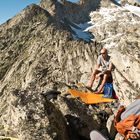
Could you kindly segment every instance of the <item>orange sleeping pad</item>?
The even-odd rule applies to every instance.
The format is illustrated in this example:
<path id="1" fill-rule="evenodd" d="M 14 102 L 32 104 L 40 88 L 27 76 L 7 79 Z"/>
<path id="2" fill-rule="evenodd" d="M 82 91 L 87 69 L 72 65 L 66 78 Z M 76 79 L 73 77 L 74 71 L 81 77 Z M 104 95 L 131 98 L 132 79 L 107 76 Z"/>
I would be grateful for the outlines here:
<path id="1" fill-rule="evenodd" d="M 114 99 L 106 98 L 101 97 L 104 95 L 102 94 L 95 94 L 91 92 L 85 92 L 74 89 L 69 89 L 68 92 L 69 93 L 73 96 L 76 97 L 80 97 L 80 98 L 84 103 L 89 104 L 95 104 L 99 103 L 110 102 L 114 101 Z"/>

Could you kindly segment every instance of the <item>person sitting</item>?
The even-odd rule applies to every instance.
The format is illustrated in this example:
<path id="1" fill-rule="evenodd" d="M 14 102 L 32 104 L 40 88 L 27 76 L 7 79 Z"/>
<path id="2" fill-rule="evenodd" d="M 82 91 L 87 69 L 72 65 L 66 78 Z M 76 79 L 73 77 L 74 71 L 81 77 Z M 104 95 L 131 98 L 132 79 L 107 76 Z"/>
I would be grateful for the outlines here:
<path id="1" fill-rule="evenodd" d="M 107 80 L 111 75 L 111 71 L 113 66 L 111 61 L 110 60 L 110 56 L 109 56 L 106 48 L 102 48 L 101 51 L 101 53 L 98 58 L 96 67 L 92 74 L 90 79 L 87 85 L 87 88 L 93 89 L 92 88 L 95 78 L 97 78 L 101 76 L 103 76 L 103 80 L 102 80 L 101 84 L 96 92 L 93 93 L 97 93 L 97 94 L 102 92 L 104 86 Z"/>

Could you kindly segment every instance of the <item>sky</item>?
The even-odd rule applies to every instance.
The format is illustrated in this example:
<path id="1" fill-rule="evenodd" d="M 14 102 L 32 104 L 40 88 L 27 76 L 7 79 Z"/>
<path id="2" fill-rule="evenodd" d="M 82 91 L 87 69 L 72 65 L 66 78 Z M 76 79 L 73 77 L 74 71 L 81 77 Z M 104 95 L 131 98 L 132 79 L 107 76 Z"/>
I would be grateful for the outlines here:
<path id="1" fill-rule="evenodd" d="M 0 24 L 4 23 L 5 22 L 9 19 L 11 18 L 24 9 L 27 5 L 32 4 L 32 3 L 39 4 L 40 0 L 0 0 Z M 72 2 L 76 2 L 79 0 L 68 0 Z"/>
<path id="2" fill-rule="evenodd" d="M 1 24 L 5 22 L 9 19 L 11 18 L 21 11 L 28 5 L 33 3 L 38 4 L 39 4 L 40 0 L 0 0 L 0 24 Z M 78 0 L 69 0 L 67 1 L 76 2 L 80 0 Z M 140 3 L 140 0 L 138 0 L 139 1 Z"/>

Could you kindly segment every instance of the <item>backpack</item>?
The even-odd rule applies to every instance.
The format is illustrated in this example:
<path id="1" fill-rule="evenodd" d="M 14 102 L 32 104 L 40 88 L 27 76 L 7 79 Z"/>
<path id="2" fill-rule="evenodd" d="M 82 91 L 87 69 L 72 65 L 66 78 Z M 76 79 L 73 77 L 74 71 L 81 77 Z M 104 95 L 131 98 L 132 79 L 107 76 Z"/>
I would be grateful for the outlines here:
<path id="1" fill-rule="evenodd" d="M 121 115 L 125 110 L 125 109 L 122 105 L 119 109 L 117 114 L 114 120 L 114 124 L 118 132 L 123 136 L 125 140 L 134 139 L 140 138 L 140 115 L 130 115 L 126 118 L 124 120 L 120 121 L 120 117 Z"/>
<path id="2" fill-rule="evenodd" d="M 113 96 L 113 84 L 111 83 L 105 83 L 103 93 L 104 93 L 103 97 L 106 98 L 112 98 Z"/>

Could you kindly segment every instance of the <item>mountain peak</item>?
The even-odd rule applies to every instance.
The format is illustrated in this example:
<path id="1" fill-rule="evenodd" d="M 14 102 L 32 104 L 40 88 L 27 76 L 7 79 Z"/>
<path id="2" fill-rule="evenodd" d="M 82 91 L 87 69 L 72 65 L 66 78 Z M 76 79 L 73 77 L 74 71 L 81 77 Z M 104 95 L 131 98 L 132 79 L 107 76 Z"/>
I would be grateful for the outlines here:
<path id="1" fill-rule="evenodd" d="M 71 21 L 77 23 L 81 23 L 82 21 L 82 23 L 90 20 L 89 13 L 94 10 L 95 10 L 99 7 L 100 3 L 100 0 L 88 0 L 84 1 L 86 0 L 81 0 L 77 3 L 73 3 L 69 1 L 65 0 L 59 0 L 61 1 L 55 0 L 41 0 L 40 4 L 40 8 L 41 7 L 46 10 L 53 16 L 56 16 L 54 17 L 58 19 L 57 20 L 63 19 L 66 18 Z"/>
<path id="2" fill-rule="evenodd" d="M 39 6 L 35 4 L 32 4 L 30 5 L 25 8 L 18 14 L 11 19 L 7 20 L 7 22 L 6 22 L 0 26 L 2 27 L 7 26 L 7 28 L 10 28 L 18 24 L 27 22 L 32 21 L 33 21 L 35 16 L 39 18 L 40 17 L 42 17 L 37 15 L 45 14 L 43 15 L 46 17 L 51 17 L 51 15 L 47 11 L 43 9 Z M 41 21 L 41 18 L 40 19 Z"/>

